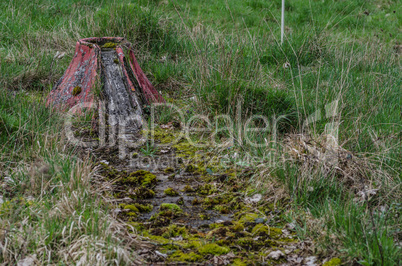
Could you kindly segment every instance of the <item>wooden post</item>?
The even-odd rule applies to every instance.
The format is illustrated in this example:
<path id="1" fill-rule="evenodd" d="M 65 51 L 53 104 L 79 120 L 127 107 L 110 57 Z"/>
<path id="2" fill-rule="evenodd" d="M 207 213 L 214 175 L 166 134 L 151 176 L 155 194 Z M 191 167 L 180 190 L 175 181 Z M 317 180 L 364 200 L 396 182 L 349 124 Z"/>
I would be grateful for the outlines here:
<path id="1" fill-rule="evenodd" d="M 284 35 L 284 18 L 285 14 L 284 16 L 285 12 L 285 0 L 282 0 L 282 5 L 281 20 L 281 45 L 283 45 Z"/>

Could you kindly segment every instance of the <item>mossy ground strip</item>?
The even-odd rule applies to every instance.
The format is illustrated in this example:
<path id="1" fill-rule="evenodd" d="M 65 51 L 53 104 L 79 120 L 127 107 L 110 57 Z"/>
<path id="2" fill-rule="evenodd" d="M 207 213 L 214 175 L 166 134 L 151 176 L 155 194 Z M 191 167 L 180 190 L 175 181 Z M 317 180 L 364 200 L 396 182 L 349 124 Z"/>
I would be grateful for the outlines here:
<path id="1" fill-rule="evenodd" d="M 152 166 L 146 169 L 141 169 L 130 167 L 124 162 L 112 159 L 110 164 L 102 164 L 103 174 L 111 180 L 115 180 L 112 194 L 115 198 L 120 200 L 118 217 L 127 222 L 128 226 L 145 239 L 155 244 L 156 249 L 165 256 L 147 256 L 148 262 L 161 262 L 170 263 L 181 262 L 190 264 L 210 262 L 214 257 L 225 258 L 235 265 L 245 265 L 260 262 L 267 262 L 273 264 L 287 262 L 283 258 L 278 260 L 269 259 L 268 255 L 273 251 L 280 250 L 301 256 L 306 255 L 305 251 L 297 248 L 298 244 L 294 233 L 283 229 L 284 221 L 279 218 L 279 222 L 269 222 L 267 216 L 274 211 L 274 206 L 263 201 L 259 204 L 249 205 L 244 203 L 245 192 L 240 188 L 247 186 L 245 181 L 238 177 L 245 173 L 245 169 L 235 169 L 221 168 L 217 162 L 208 163 L 204 158 L 212 155 L 208 149 L 201 150 L 194 147 L 184 141 L 180 141 L 174 145 L 162 148 L 170 152 L 162 154 L 157 150 L 153 157 L 169 156 L 174 159 L 182 158 L 164 168 Z M 171 130 L 157 129 L 155 133 L 156 139 L 156 145 L 169 143 L 177 133 Z M 143 157 L 140 150 L 134 150 L 135 158 Z"/>

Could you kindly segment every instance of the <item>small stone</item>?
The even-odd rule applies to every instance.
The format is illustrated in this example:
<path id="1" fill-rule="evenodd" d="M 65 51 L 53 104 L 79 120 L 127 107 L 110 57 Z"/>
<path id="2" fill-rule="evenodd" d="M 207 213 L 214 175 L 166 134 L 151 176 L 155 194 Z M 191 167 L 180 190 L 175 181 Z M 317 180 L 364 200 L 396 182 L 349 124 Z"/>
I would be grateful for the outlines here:
<path id="1" fill-rule="evenodd" d="M 183 239 L 184 238 L 180 235 L 176 237 L 172 237 L 171 240 L 176 241 L 182 241 Z"/>
<path id="2" fill-rule="evenodd" d="M 291 263 L 294 263 L 292 264 L 291 265 L 295 264 L 298 265 L 300 265 L 302 263 L 303 259 L 304 258 L 296 254 L 292 254 L 294 255 L 290 255 L 287 257 L 287 261 Z"/>
<path id="3" fill-rule="evenodd" d="M 306 258 L 305 259 L 304 261 L 305 265 L 311 266 L 313 266 L 317 265 L 316 263 L 317 257 L 313 256 L 311 256 Z"/>
<path id="4" fill-rule="evenodd" d="M 287 224 L 286 227 L 290 230 L 294 230 L 296 228 L 296 224 L 292 222 L 292 223 Z"/>
<path id="5" fill-rule="evenodd" d="M 5 176 L 4 179 L 4 181 L 10 183 L 14 183 L 14 181 L 11 177 Z"/>
<path id="6" fill-rule="evenodd" d="M 66 53 L 65 52 L 61 52 L 57 51 L 54 57 L 54 59 L 62 59 L 65 55 Z"/>
<path id="7" fill-rule="evenodd" d="M 283 252 L 279 250 L 275 251 L 273 251 L 267 256 L 270 258 L 276 260 L 280 259 L 280 258 L 285 256 Z"/>
<path id="8" fill-rule="evenodd" d="M 17 266 L 28 266 L 35 265 L 37 261 L 36 254 L 30 256 L 28 256 L 23 259 L 22 259 L 17 262 Z"/>
<path id="9" fill-rule="evenodd" d="M 155 251 L 156 254 L 162 257 L 166 258 L 169 256 L 166 254 L 162 253 L 158 251 Z"/>
<path id="10" fill-rule="evenodd" d="M 117 209 L 113 209 L 112 212 L 113 215 L 118 215 L 121 211 L 121 209 L 119 208 L 115 208 Z"/>
<path id="11" fill-rule="evenodd" d="M 247 197 L 245 198 L 245 202 L 250 204 L 251 203 L 255 203 L 259 202 L 262 198 L 262 195 L 260 194 L 256 194 L 251 197 Z"/>
<path id="12" fill-rule="evenodd" d="M 255 218 L 255 223 L 259 224 L 264 223 L 264 219 L 262 218 L 257 218 L 256 220 Z"/>
<path id="13" fill-rule="evenodd" d="M 36 199 L 34 197 L 29 195 L 29 196 L 26 197 L 26 201 L 33 201 Z"/>

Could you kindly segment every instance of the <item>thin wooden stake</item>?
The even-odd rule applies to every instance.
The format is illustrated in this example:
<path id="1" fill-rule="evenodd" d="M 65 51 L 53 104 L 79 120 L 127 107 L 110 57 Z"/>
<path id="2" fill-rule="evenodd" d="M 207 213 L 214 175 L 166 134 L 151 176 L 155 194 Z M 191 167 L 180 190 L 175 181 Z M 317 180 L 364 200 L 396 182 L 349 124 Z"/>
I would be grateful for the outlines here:
<path id="1" fill-rule="evenodd" d="M 283 44 L 284 36 L 284 24 L 285 8 L 285 0 L 282 0 L 282 6 L 281 21 L 281 45 Z"/>

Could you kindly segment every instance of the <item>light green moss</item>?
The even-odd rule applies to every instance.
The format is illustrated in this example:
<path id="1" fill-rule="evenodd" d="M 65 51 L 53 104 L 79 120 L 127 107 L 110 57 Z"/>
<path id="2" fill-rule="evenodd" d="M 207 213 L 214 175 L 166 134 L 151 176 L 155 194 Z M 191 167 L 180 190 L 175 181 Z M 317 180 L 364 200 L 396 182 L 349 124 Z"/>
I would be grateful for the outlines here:
<path id="1" fill-rule="evenodd" d="M 184 157 L 195 157 L 195 154 L 198 149 L 193 145 L 190 143 L 186 141 L 182 141 L 184 142 L 180 142 L 172 146 L 173 147 L 176 149 L 176 152 L 179 156 Z"/>
<path id="2" fill-rule="evenodd" d="M 324 263 L 323 266 L 336 266 L 341 265 L 342 262 L 341 261 L 339 258 L 332 258 L 332 259 Z"/>
<path id="3" fill-rule="evenodd" d="M 160 207 L 161 212 L 162 211 L 169 210 L 176 212 L 182 212 L 182 210 L 178 205 L 171 203 L 162 203 Z"/>
<path id="4" fill-rule="evenodd" d="M 145 204 L 134 203 L 133 205 L 137 208 L 139 212 L 151 212 L 153 210 L 153 206 L 152 204 L 148 204 L 144 205 Z"/>
<path id="5" fill-rule="evenodd" d="M 217 205 L 216 207 L 215 205 L 213 209 L 220 212 L 220 213 L 224 214 L 228 214 L 229 212 L 229 210 L 227 206 L 223 205 Z"/>
<path id="6" fill-rule="evenodd" d="M 128 216 L 135 218 L 139 215 L 135 212 L 128 212 L 127 215 Z"/>
<path id="7" fill-rule="evenodd" d="M 258 214 L 252 213 L 248 213 L 244 214 L 240 219 L 239 222 L 244 223 L 242 224 L 247 223 L 255 222 L 255 218 L 256 219 L 258 218 Z"/>
<path id="8" fill-rule="evenodd" d="M 233 238 L 235 235 L 226 227 L 222 227 L 214 229 L 207 233 L 206 238 Z"/>
<path id="9" fill-rule="evenodd" d="M 199 255 L 193 252 L 188 253 L 184 253 L 181 251 L 177 251 L 171 255 L 170 258 L 174 261 L 192 262 L 196 262 L 202 260 L 202 256 Z"/>
<path id="10" fill-rule="evenodd" d="M 218 245 L 214 243 L 210 243 L 200 247 L 198 250 L 198 251 L 201 255 L 205 255 L 209 254 L 214 255 L 220 255 L 228 253 L 231 250 L 227 247 L 223 247 Z"/>
<path id="11" fill-rule="evenodd" d="M 253 238 L 249 237 L 243 237 L 238 239 L 237 238 L 236 244 L 242 247 L 253 247 L 257 245 L 258 243 L 258 241 L 255 241 Z"/>
<path id="12" fill-rule="evenodd" d="M 268 236 L 273 239 L 278 239 L 282 234 L 282 230 L 278 228 L 274 227 L 271 227 L 263 224 L 257 224 L 252 230 L 252 234 L 255 236 Z"/>
<path id="13" fill-rule="evenodd" d="M 105 43 L 105 44 L 100 47 L 102 48 L 115 48 L 119 45 L 117 43 L 109 42 Z"/>
<path id="14" fill-rule="evenodd" d="M 176 137 L 176 135 L 172 133 L 162 129 L 158 127 L 156 127 L 153 132 L 154 134 L 154 138 L 159 141 L 163 144 L 172 144 Z M 150 132 L 144 131 L 144 136 L 145 136 L 151 133 Z"/>
<path id="15" fill-rule="evenodd" d="M 231 230 L 237 232 L 243 231 L 245 228 L 242 223 L 238 222 L 233 222 L 233 226 L 231 226 Z"/>
<path id="16" fill-rule="evenodd" d="M 166 244 L 172 241 L 168 239 L 161 236 L 145 235 L 146 236 L 155 241 L 156 242 L 163 244 Z"/>
<path id="17" fill-rule="evenodd" d="M 162 236 L 166 238 L 170 238 L 178 236 L 183 236 L 181 237 L 186 238 L 188 234 L 188 233 L 187 229 L 183 226 L 180 226 L 173 224 L 171 225 L 170 225 L 162 235 Z"/>
<path id="18" fill-rule="evenodd" d="M 139 170 L 129 174 L 128 177 L 122 179 L 121 182 L 124 184 L 133 185 L 137 185 L 148 186 L 152 185 L 156 183 L 156 176 L 148 171 L 143 170 Z"/>
<path id="19" fill-rule="evenodd" d="M 248 265 L 245 261 L 245 260 L 238 258 L 234 259 L 234 260 L 232 265 L 237 266 L 244 266 Z"/>
<path id="20" fill-rule="evenodd" d="M 223 227 L 224 227 L 224 224 L 222 223 L 211 223 L 213 224 L 209 224 L 209 228 L 212 229 Z"/>
<path id="21" fill-rule="evenodd" d="M 168 188 L 163 192 L 168 196 L 177 196 L 180 194 L 172 188 L 168 187 L 170 188 Z"/>
<path id="22" fill-rule="evenodd" d="M 200 214 L 198 215 L 201 220 L 208 220 L 211 218 L 206 214 Z"/>
<path id="23" fill-rule="evenodd" d="M 204 185 L 199 187 L 198 189 L 198 193 L 202 195 L 209 195 L 214 193 L 215 189 L 211 184 L 206 184 Z"/>
<path id="24" fill-rule="evenodd" d="M 199 238 L 197 237 L 190 237 L 189 235 L 188 240 L 188 242 L 184 244 L 183 243 L 183 248 L 188 249 L 197 249 L 202 246 L 202 244 Z"/>
<path id="25" fill-rule="evenodd" d="M 133 212 L 139 212 L 138 208 L 134 205 L 126 204 L 120 204 L 119 206 L 123 209 L 127 209 Z"/>

